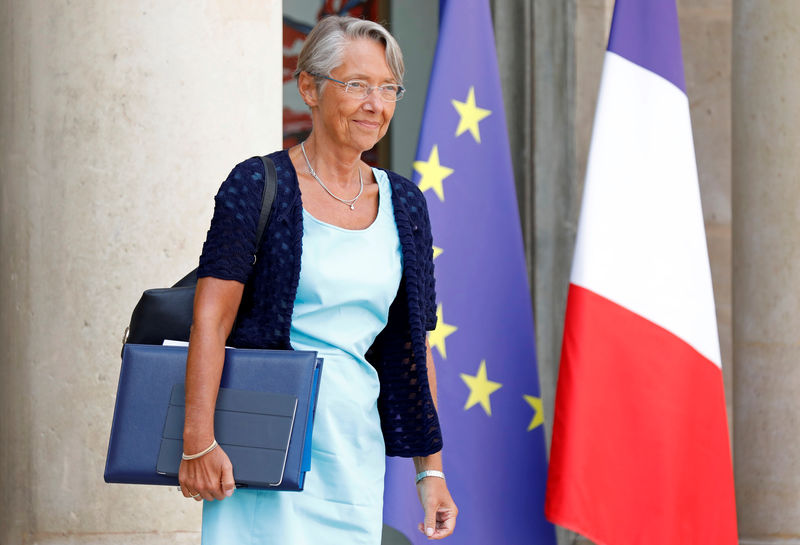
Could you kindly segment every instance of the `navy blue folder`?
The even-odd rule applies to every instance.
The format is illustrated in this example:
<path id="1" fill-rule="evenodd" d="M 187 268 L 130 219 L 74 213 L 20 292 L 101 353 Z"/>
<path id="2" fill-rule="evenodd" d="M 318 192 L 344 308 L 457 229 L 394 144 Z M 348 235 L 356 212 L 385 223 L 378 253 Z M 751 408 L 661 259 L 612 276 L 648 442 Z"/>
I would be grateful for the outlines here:
<path id="1" fill-rule="evenodd" d="M 184 382 L 187 347 L 126 344 L 124 348 L 118 390 L 104 475 L 106 482 L 140 484 L 178 485 L 177 477 L 157 473 L 159 454 L 174 386 Z M 221 388 L 283 394 L 296 397 L 297 403 L 283 475 L 279 485 L 269 488 L 280 490 L 302 490 L 305 474 L 310 468 L 311 435 L 322 366 L 322 361 L 315 352 L 237 349 L 226 349 L 225 363 L 220 384 Z M 240 486 L 249 486 L 244 482 L 236 482 Z M 234 479 L 238 470 L 234 464 Z"/>

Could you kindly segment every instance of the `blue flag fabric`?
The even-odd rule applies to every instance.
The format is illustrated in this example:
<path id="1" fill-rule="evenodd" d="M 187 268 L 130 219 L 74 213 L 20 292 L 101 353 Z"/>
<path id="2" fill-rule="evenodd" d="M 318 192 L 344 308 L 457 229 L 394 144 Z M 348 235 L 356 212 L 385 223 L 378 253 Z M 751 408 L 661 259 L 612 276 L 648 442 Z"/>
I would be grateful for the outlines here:
<path id="1" fill-rule="evenodd" d="M 414 179 L 427 198 L 433 232 L 438 304 L 438 326 L 428 336 L 438 376 L 439 415 L 444 437 L 444 468 L 450 490 L 460 510 L 456 529 L 449 544 L 555 544 L 554 528 L 544 517 L 544 495 L 547 470 L 543 411 L 536 364 L 533 319 L 505 118 L 488 0 L 462 0 L 442 4 L 439 36 L 414 169 Z M 409 460 L 389 458 L 387 468 L 384 521 L 418 544 L 428 541 L 416 528 L 423 518 L 413 484 L 414 468 Z"/>

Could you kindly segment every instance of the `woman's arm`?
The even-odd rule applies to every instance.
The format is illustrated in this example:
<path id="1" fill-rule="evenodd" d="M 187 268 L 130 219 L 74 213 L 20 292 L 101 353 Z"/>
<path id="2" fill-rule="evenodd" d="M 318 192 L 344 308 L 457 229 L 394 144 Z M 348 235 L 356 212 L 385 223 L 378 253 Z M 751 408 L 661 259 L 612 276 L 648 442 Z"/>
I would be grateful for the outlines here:
<path id="1" fill-rule="evenodd" d="M 453 500 L 446 485 L 445 480 L 438 477 L 431 476 L 424 478 L 417 483 L 417 491 L 424 510 L 424 523 L 419 524 L 419 530 L 426 534 L 430 539 L 440 539 L 450 535 L 454 530 L 458 509 Z M 425 457 L 413 457 L 416 473 L 428 470 L 443 471 L 441 451 Z M 430 347 L 426 342 L 426 362 L 429 386 L 435 407 L 438 409 L 437 387 L 435 367 Z"/>
<path id="2" fill-rule="evenodd" d="M 244 286 L 240 282 L 206 277 L 198 280 L 195 296 L 192 327 L 187 362 L 185 386 L 186 390 L 184 435 L 184 453 L 193 454 L 201 452 L 214 442 L 214 413 L 225 354 L 225 342 L 232 328 L 242 296 Z M 184 496 L 191 497 L 200 494 L 196 499 L 221 499 L 232 494 L 235 486 L 230 461 L 221 448 L 217 447 L 206 455 L 190 461 L 182 461 L 179 472 L 179 479 Z"/>

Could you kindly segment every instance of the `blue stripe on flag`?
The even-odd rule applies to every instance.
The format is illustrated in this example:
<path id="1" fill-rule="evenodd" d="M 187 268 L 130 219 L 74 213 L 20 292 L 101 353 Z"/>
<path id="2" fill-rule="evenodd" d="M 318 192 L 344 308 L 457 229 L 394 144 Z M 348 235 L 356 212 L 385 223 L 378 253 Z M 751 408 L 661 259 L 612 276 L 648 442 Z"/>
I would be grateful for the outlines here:
<path id="1" fill-rule="evenodd" d="M 613 21 L 607 49 L 663 77 L 674 84 L 685 93 L 686 89 L 682 58 L 677 9 L 674 0 L 617 0 L 614 8 Z"/>

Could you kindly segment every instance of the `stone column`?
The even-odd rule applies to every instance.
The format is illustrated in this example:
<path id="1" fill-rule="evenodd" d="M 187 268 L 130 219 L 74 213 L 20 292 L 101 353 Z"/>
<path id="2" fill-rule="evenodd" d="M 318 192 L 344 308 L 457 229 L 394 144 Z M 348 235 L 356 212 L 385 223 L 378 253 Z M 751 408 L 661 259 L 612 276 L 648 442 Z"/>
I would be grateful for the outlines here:
<path id="1" fill-rule="evenodd" d="M 538 368 L 544 408 L 548 447 L 550 440 L 566 296 L 574 239 L 581 184 L 575 175 L 574 146 L 575 47 L 574 43 L 576 0 L 554 2 L 550 0 L 494 0 L 493 15 L 506 114 L 529 277 L 534 307 Z M 575 535 L 557 527 L 559 544 L 572 543 Z"/>
<path id="2" fill-rule="evenodd" d="M 538 367 L 544 405 L 548 444 L 550 437 L 565 302 L 573 249 L 580 185 L 576 178 L 574 164 L 574 75 L 575 69 L 574 36 L 575 0 L 554 3 L 549 0 L 495 0 L 492 5 L 498 56 L 528 271 L 534 305 Z"/>
<path id="3" fill-rule="evenodd" d="M 171 284 L 196 265 L 219 184 L 237 161 L 281 147 L 281 2 L 191 0 L 116 2 L 97 0 L 1 0 L 0 5 L 0 196 L 0 488 L 0 544 L 199 543 L 199 504 L 183 500 L 173 488 L 104 484 L 103 471 L 120 361 L 121 335 L 143 289 Z"/>
<path id="4" fill-rule="evenodd" d="M 795 0 L 734 0 L 733 63 L 732 74 L 733 286 L 735 436 L 734 459 L 740 535 L 742 544 L 800 544 L 800 152 L 800 4 Z"/>

